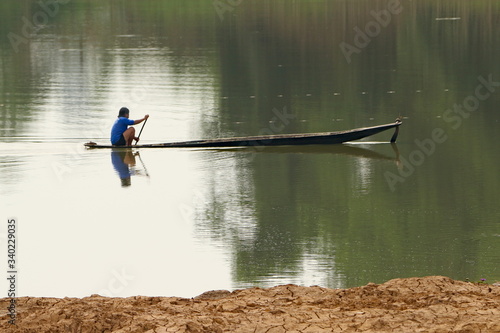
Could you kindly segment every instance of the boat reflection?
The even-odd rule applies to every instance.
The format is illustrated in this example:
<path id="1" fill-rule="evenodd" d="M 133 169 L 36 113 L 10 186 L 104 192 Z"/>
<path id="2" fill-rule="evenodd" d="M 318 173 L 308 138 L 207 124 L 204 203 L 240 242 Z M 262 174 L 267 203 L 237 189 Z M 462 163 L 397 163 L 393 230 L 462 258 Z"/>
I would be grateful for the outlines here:
<path id="1" fill-rule="evenodd" d="M 126 187 L 131 186 L 131 177 L 137 175 L 143 175 L 149 176 L 140 156 L 138 151 L 134 152 L 130 149 L 112 149 L 111 156 L 112 164 L 114 168 L 120 179 L 122 187 Z M 138 157 L 142 164 L 144 169 L 144 172 L 140 170 L 136 169 L 136 157 Z"/>
<path id="2" fill-rule="evenodd" d="M 215 148 L 203 149 L 201 150 L 233 151 L 263 153 L 275 153 L 273 154 L 285 153 L 308 154 L 308 153 L 317 154 L 338 154 L 364 158 L 387 160 L 395 161 L 398 165 L 400 154 L 396 143 L 380 142 L 357 142 L 355 143 L 350 143 L 327 145 L 307 145 L 285 146 L 259 146 L 231 148 Z M 390 144 L 395 156 L 391 156 L 369 149 L 368 147 L 377 144 Z"/>

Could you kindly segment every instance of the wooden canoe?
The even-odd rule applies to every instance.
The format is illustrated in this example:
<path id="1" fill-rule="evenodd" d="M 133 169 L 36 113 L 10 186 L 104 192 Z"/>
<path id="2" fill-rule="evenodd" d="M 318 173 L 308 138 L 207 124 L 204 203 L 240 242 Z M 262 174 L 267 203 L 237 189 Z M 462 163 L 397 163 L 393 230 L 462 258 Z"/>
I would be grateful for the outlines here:
<path id="1" fill-rule="evenodd" d="M 241 137 L 189 141 L 165 143 L 147 144 L 141 144 L 130 146 L 101 145 L 93 142 L 84 143 L 87 148 L 182 148 L 186 147 L 190 148 L 211 147 L 231 147 L 266 146 L 301 145 L 309 145 L 338 144 L 358 140 L 390 129 L 395 128 L 395 132 L 390 141 L 395 142 L 399 132 L 399 126 L 403 123 L 398 119 L 393 123 L 343 131 L 331 132 L 296 134 L 266 135 L 261 136 Z"/>

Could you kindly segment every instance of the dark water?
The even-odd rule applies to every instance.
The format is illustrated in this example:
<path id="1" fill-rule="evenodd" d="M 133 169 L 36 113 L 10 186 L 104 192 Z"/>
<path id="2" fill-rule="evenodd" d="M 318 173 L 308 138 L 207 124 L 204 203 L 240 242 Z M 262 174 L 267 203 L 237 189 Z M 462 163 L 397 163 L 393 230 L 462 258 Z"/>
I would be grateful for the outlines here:
<path id="1" fill-rule="evenodd" d="M 0 154 L 1 241 L 6 244 L 7 218 L 19 220 L 19 294 L 38 296 L 83 296 L 98 293 L 115 296 L 142 295 L 192 296 L 210 289 L 228 289 L 289 283 L 335 287 L 350 287 L 404 276 L 445 275 L 457 279 L 500 280 L 499 138 L 500 66 L 500 3 L 496 1 L 201 1 L 97 1 L 69 0 L 59 1 L 1 1 L 0 6 Z M 383 133 L 353 145 L 204 150 L 197 149 L 133 150 L 139 153 L 83 149 L 83 141 L 107 142 L 110 127 L 121 105 L 131 108 L 131 119 L 151 114 L 140 141 L 154 142 L 250 135 L 332 131 L 390 123 L 399 116 L 404 119 L 397 145 L 387 143 L 392 133 Z M 118 172 L 131 173 L 130 179 L 122 181 Z"/>

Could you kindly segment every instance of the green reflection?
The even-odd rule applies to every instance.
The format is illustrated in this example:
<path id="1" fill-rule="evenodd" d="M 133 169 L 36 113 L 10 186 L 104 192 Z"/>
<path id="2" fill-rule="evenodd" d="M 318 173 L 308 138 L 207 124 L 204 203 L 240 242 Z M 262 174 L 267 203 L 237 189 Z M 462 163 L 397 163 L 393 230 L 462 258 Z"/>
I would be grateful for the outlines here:
<path id="1" fill-rule="evenodd" d="M 348 64 L 338 47 L 341 42 L 354 40 L 353 27 L 363 27 L 373 19 L 370 10 L 381 11 L 388 2 L 296 2 L 285 5 L 279 1 L 260 5 L 244 3 L 234 10 L 246 13 L 229 17 L 222 22 L 218 34 L 221 69 L 221 133 L 257 134 L 269 130 L 276 110 L 288 109 L 296 118 L 285 126 L 275 126 L 288 133 L 322 131 L 360 126 L 372 119 L 391 119 L 399 113 L 409 118 L 402 130 L 401 153 L 406 159 L 420 147 L 413 141 L 429 139 L 434 128 L 442 128 L 449 140 L 438 145 L 419 167 L 392 192 L 383 176 L 386 171 L 399 172 L 395 165 L 373 160 L 340 162 L 340 157 L 317 154 L 264 154 L 257 151 L 243 173 L 250 174 L 244 185 L 254 197 L 254 230 L 250 242 L 235 241 L 235 278 L 241 282 L 264 283 L 270 277 L 302 275 L 303 256 L 313 248 L 315 257 L 332 259 L 323 273 L 331 286 L 341 285 L 350 286 L 404 276 L 439 274 L 460 278 L 489 274 L 498 277 L 498 269 L 491 251 L 498 249 L 498 233 L 493 231 L 499 213 L 491 199 L 496 195 L 499 183 L 496 150 L 498 135 L 492 133 L 492 123 L 498 123 L 498 93 L 492 94 L 459 130 L 454 130 L 443 117 L 444 112 L 474 93 L 480 76 L 492 75 L 500 82 L 500 67 L 491 56 L 499 56 L 498 36 L 494 36 L 492 27 L 498 18 L 498 2 L 481 1 L 473 4 L 462 1 L 436 4 L 431 2 L 403 2 L 404 10 Z M 209 216 L 225 217 L 222 211 L 246 207 L 249 198 L 239 192 L 243 200 L 238 204 L 224 205 L 225 199 L 213 198 L 213 205 L 219 212 Z M 368 182 L 361 180 L 364 173 L 369 173 Z M 435 20 L 449 17 L 461 20 Z M 219 224 L 230 223 L 222 218 Z"/>
<path id="2" fill-rule="evenodd" d="M 499 194 L 498 155 L 499 92 L 495 91 L 456 129 L 443 118 L 444 112 L 474 93 L 480 76 L 500 81 L 499 1 L 402 1 L 403 10 L 348 62 L 339 46 L 343 42 L 354 43 L 356 26 L 362 29 L 375 19 L 370 11 L 386 10 L 388 1 L 243 1 L 220 15 L 212 1 L 200 0 L 93 1 L 75 0 L 69 2 L 34 33 L 24 37 L 25 16 L 29 22 L 40 10 L 39 1 L 0 1 L 0 137 L 46 135 L 38 126 L 44 118 L 59 119 L 60 134 L 70 138 L 87 133 L 77 132 L 81 121 L 109 120 L 105 110 L 117 110 L 109 104 L 121 102 L 113 92 L 115 88 L 132 96 L 136 87 L 148 92 L 156 88 L 155 93 L 135 103 L 144 105 L 168 92 L 176 102 L 183 93 L 216 104 L 196 109 L 196 115 L 187 118 L 193 139 L 246 135 L 332 131 L 388 123 L 401 114 L 406 117 L 398 143 L 399 155 L 406 160 L 419 148 L 414 139 L 427 140 L 435 128 L 443 128 L 447 138 L 392 191 L 383 175 L 406 168 L 388 145 L 374 145 L 359 152 L 360 147 L 292 148 L 251 151 L 206 152 L 210 154 L 227 154 L 230 163 L 212 162 L 206 184 L 210 202 L 197 216 L 198 227 L 208 231 L 198 236 L 220 241 L 233 259 L 234 284 L 257 284 L 276 276 L 292 279 L 304 275 L 304 257 L 315 258 L 323 264 L 317 268 L 327 286 L 350 286 L 407 276 L 441 274 L 463 279 L 500 278 L 498 268 L 498 222 L 500 214 L 496 200 Z M 26 39 L 15 49 L 8 37 L 12 32 Z M 294 116 L 283 120 L 275 114 L 284 110 Z M 234 179 L 216 175 L 221 170 L 234 173 Z M 183 104 L 171 106 L 185 112 Z M 439 20 L 435 18 L 461 18 L 456 20 Z"/>

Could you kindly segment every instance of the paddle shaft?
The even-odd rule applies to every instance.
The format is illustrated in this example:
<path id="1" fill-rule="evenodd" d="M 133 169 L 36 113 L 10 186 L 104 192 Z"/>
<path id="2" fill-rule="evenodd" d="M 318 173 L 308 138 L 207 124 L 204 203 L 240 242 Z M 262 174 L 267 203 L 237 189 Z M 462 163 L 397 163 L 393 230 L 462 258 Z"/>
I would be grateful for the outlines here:
<path id="1" fill-rule="evenodd" d="M 137 153 L 137 157 L 138 156 L 141 163 L 143 167 L 147 177 L 150 177 L 146 167 L 139 153 Z"/>
<path id="2" fill-rule="evenodd" d="M 145 119 L 140 131 L 138 137 L 137 137 L 138 139 L 135 144 L 136 146 L 138 142 L 141 134 L 146 123 L 148 119 L 149 118 Z"/>

